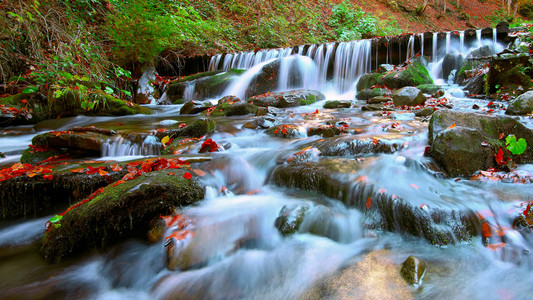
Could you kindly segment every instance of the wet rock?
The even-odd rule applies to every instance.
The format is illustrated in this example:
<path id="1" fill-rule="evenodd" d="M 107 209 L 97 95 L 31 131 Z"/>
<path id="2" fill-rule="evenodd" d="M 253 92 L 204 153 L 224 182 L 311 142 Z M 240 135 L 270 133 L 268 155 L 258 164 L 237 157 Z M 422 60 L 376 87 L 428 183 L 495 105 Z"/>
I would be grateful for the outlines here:
<path id="1" fill-rule="evenodd" d="M 272 106 L 278 108 L 295 107 L 293 106 L 307 105 L 311 104 L 317 101 L 324 100 L 325 96 L 321 93 L 317 91 L 311 90 L 302 89 L 296 90 L 276 93 L 268 93 L 251 97 L 246 102 L 259 106 L 265 107 Z"/>
<path id="2" fill-rule="evenodd" d="M 461 54 L 446 54 L 444 57 L 442 65 L 442 72 L 443 72 L 442 76 L 446 81 L 449 77 L 450 73 L 454 70 L 459 70 L 461 67 L 463 60 L 464 60 Z"/>
<path id="3" fill-rule="evenodd" d="M 369 104 L 361 107 L 361 110 L 364 111 L 394 111 L 397 110 L 393 107 L 385 106 L 382 104 Z"/>
<path id="4" fill-rule="evenodd" d="M 367 99 L 367 103 L 371 104 L 375 104 L 386 103 L 390 101 L 392 101 L 392 97 L 386 96 L 376 96 L 378 97 L 374 97 L 368 100 Z"/>
<path id="5" fill-rule="evenodd" d="M 290 124 L 283 124 L 281 125 L 277 125 L 272 127 L 267 130 L 267 134 L 278 137 L 285 138 L 301 138 L 306 137 L 306 133 L 299 128 L 298 126 Z"/>
<path id="6" fill-rule="evenodd" d="M 213 109 L 209 111 L 209 115 L 214 117 L 229 116 L 236 116 L 241 115 L 256 114 L 257 108 L 258 108 L 255 104 L 248 103 L 237 98 L 234 98 L 239 101 L 229 101 L 231 102 L 223 101 L 218 103 Z M 206 113 L 207 115 L 207 110 Z"/>
<path id="7" fill-rule="evenodd" d="M 372 139 L 361 140 L 353 136 L 340 137 L 327 139 L 323 141 L 314 143 L 312 144 L 320 151 L 322 156 L 354 156 L 372 153 L 392 153 L 399 150 L 402 144 L 384 140 Z"/>
<path id="8" fill-rule="evenodd" d="M 421 59 L 416 59 L 405 67 L 387 74 L 379 81 L 378 85 L 383 85 L 389 88 L 397 89 L 409 86 L 417 86 L 423 84 L 433 84 L 433 80 L 431 78 L 428 71 L 425 66 L 425 62 Z"/>
<path id="9" fill-rule="evenodd" d="M 118 172 L 112 171 L 109 167 L 103 170 L 107 171 L 109 176 L 101 176 L 97 174 L 89 175 L 85 173 L 75 173 L 67 171 L 54 172 L 51 180 L 44 179 L 42 175 L 38 175 L 34 177 L 18 176 L 4 181 L 0 181 L 1 219 L 6 220 L 17 218 L 33 218 L 40 217 L 65 208 L 71 203 L 74 203 L 84 198 L 97 189 L 108 185 L 110 181 L 116 181 L 123 177 L 128 172 L 124 169 Z"/>
<path id="10" fill-rule="evenodd" d="M 426 98 L 420 90 L 414 87 L 405 87 L 395 91 L 392 95 L 393 101 L 395 106 L 414 106 L 422 104 L 425 102 Z"/>
<path id="11" fill-rule="evenodd" d="M 278 166 L 272 173 L 271 179 L 274 184 L 285 187 L 298 188 L 309 191 L 317 192 L 341 201 L 348 207 L 354 207 L 369 214 L 369 218 L 373 220 L 369 226 L 383 229 L 388 231 L 405 233 L 424 238 L 433 244 L 444 245 L 458 241 L 467 241 L 477 234 L 480 223 L 479 219 L 474 212 L 448 208 L 432 208 L 428 211 L 420 209 L 417 204 L 412 204 L 411 201 L 379 190 L 375 185 L 355 177 L 358 171 L 365 168 L 367 162 L 350 159 L 323 159 L 318 162 L 308 162 L 300 164 L 286 164 Z M 369 207 L 368 198 L 372 199 Z"/>
<path id="12" fill-rule="evenodd" d="M 343 242 L 343 226 L 347 223 L 345 218 L 346 217 L 335 213 L 332 209 L 322 205 L 318 205 L 313 207 L 306 212 L 299 228 L 299 232 L 304 233 L 308 233 L 319 236 L 326 237 L 337 242 Z"/>
<path id="13" fill-rule="evenodd" d="M 75 149 L 84 151 L 100 153 L 102 146 L 105 142 L 114 133 L 106 134 L 92 131 L 80 132 L 70 131 L 54 132 L 44 133 L 35 136 L 32 140 L 32 145 L 38 147 L 56 149 L 64 148 L 71 149 Z"/>
<path id="14" fill-rule="evenodd" d="M 215 121 L 208 118 L 202 119 L 197 119 L 191 124 L 179 129 L 171 129 L 167 131 L 161 132 L 157 132 L 156 135 L 160 140 L 168 135 L 171 138 L 184 137 L 199 138 L 206 135 L 206 134 L 214 132 L 216 125 Z"/>
<path id="15" fill-rule="evenodd" d="M 267 115 L 276 116 L 281 115 L 283 111 L 282 110 L 275 107 L 269 106 L 267 107 L 258 107 L 257 111 L 255 115 L 258 116 L 263 116 Z"/>
<path id="16" fill-rule="evenodd" d="M 309 207 L 305 205 L 298 206 L 290 208 L 284 205 L 281 210 L 278 217 L 276 219 L 274 225 L 282 235 L 287 236 L 296 233 L 299 229 L 307 212 L 309 211 Z"/>
<path id="17" fill-rule="evenodd" d="M 533 91 L 528 91 L 515 99 L 510 101 L 510 102 L 506 111 L 506 114 L 513 115 L 522 115 L 531 114 L 533 111 Z"/>
<path id="18" fill-rule="evenodd" d="M 417 88 L 423 92 L 423 93 L 432 95 L 442 90 L 442 86 L 433 84 L 421 84 L 423 85 L 418 85 Z"/>
<path id="19" fill-rule="evenodd" d="M 0 99 L 0 103 L 6 107 L 12 107 L 20 112 L 5 113 L 1 113 L 0 124 L 2 126 L 30 124 L 34 124 L 49 118 L 49 107 L 48 102 L 45 96 L 37 93 L 29 94 L 20 93 Z"/>
<path id="20" fill-rule="evenodd" d="M 118 116 L 140 114 L 150 114 L 153 112 L 148 107 L 140 106 L 131 102 L 118 99 L 101 91 L 85 93 L 83 93 L 78 90 L 71 89 L 62 93 L 60 96 L 56 97 L 50 101 L 50 118 L 63 117 L 77 115 L 100 116 Z M 88 107 L 89 104 L 94 105 L 92 108 Z"/>
<path id="21" fill-rule="evenodd" d="M 426 266 L 424 262 L 418 258 L 413 256 L 409 256 L 402 264 L 400 272 L 401 276 L 410 284 L 413 285 L 418 286 L 422 284 L 422 280 L 426 272 Z"/>
<path id="22" fill-rule="evenodd" d="M 356 96 L 358 100 L 368 100 L 375 97 L 384 96 L 390 94 L 390 90 L 389 90 L 385 88 L 374 88 L 372 89 L 368 88 L 358 92 Z"/>
<path id="23" fill-rule="evenodd" d="M 483 93 L 483 91 L 485 83 L 485 74 L 478 74 L 463 81 L 464 86 L 463 90 L 468 91 L 469 95 L 479 94 Z"/>
<path id="24" fill-rule="evenodd" d="M 194 98 L 196 100 L 203 100 L 219 96 L 232 82 L 235 78 L 242 74 L 245 70 L 232 69 L 227 72 L 217 71 L 212 71 L 201 73 L 183 78 L 183 79 L 175 83 L 170 84 L 166 92 L 167 98 L 171 103 L 175 103 L 184 97 L 185 90 L 188 85 L 194 84 L 195 91 Z"/>
<path id="25" fill-rule="evenodd" d="M 267 129 L 271 127 L 280 124 L 275 119 L 267 117 L 262 117 L 255 119 L 252 121 L 244 124 L 242 128 L 255 129 Z"/>
<path id="26" fill-rule="evenodd" d="M 58 227 L 52 226 L 43 238 L 40 252 L 44 259 L 50 262 L 57 262 L 67 257 L 91 248 L 102 248 L 116 243 L 127 238 L 136 237 L 145 238 L 151 221 L 157 216 L 170 214 L 176 206 L 189 205 L 203 198 L 205 192 L 203 187 L 195 180 L 182 178 L 185 171 L 175 170 L 176 175 L 169 175 L 167 171 L 152 172 L 144 174 L 139 177 L 116 186 L 107 186 L 102 193 L 86 204 L 78 206 L 64 215 Z"/>
<path id="27" fill-rule="evenodd" d="M 307 131 L 307 136 L 319 135 L 323 137 L 333 137 L 333 136 L 341 134 L 341 130 L 338 128 L 334 126 L 330 126 L 322 125 L 323 126 L 309 128 Z"/>
<path id="28" fill-rule="evenodd" d="M 180 114 L 197 114 L 202 112 L 208 109 L 213 106 L 210 102 L 201 102 L 192 100 L 190 101 L 185 103 L 180 110 Z"/>
<path id="29" fill-rule="evenodd" d="M 351 101 L 347 100 L 329 100 L 331 101 L 326 101 L 326 102 L 323 107 L 324 108 L 329 109 L 346 108 L 350 108 L 351 106 Z"/>
<path id="30" fill-rule="evenodd" d="M 362 76 L 359 80 L 356 87 L 357 91 L 361 91 L 365 89 L 371 88 L 373 86 L 378 84 L 381 79 L 382 75 L 381 73 L 374 72 L 372 73 L 368 73 Z"/>
<path id="31" fill-rule="evenodd" d="M 527 128 L 517 120 L 506 116 L 459 112 L 448 110 L 439 110 L 433 114 L 429 125 L 428 140 L 431 145 L 429 153 L 442 168 L 451 176 L 471 176 L 475 171 L 499 167 L 494 158 L 499 148 L 505 148 L 505 141 L 498 137 L 503 132 L 505 137 L 510 134 L 514 134 L 517 138 L 524 138 L 528 144 L 533 143 L 533 131 Z M 524 163 L 533 161 L 533 150 L 529 146 L 523 154 L 511 156 L 515 163 Z M 504 159 L 509 158 L 508 154 L 504 150 Z"/>
<path id="32" fill-rule="evenodd" d="M 414 111 L 415 115 L 415 116 L 420 117 L 426 117 L 432 115 L 434 113 L 434 109 L 430 107 L 427 107 L 417 110 Z"/>

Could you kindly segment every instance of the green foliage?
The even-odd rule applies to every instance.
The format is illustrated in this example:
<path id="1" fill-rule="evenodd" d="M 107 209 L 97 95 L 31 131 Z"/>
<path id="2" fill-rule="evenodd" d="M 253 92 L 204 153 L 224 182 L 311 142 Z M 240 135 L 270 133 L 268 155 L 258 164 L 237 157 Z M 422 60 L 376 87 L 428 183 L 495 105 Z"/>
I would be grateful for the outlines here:
<path id="1" fill-rule="evenodd" d="M 527 143 L 525 139 L 521 138 L 517 140 L 515 136 L 511 134 L 507 136 L 506 141 L 506 147 L 512 154 L 517 155 L 524 153 L 527 147 Z"/>
<path id="2" fill-rule="evenodd" d="M 401 34 L 404 31 L 398 27 L 396 20 L 390 21 L 385 19 L 381 20 L 369 13 L 365 13 L 362 8 L 353 6 L 349 1 L 345 0 L 345 1 L 332 6 L 332 14 L 328 23 L 332 27 L 333 27 L 339 41 L 346 41 L 364 38 L 369 38 L 374 36 L 391 35 Z"/>

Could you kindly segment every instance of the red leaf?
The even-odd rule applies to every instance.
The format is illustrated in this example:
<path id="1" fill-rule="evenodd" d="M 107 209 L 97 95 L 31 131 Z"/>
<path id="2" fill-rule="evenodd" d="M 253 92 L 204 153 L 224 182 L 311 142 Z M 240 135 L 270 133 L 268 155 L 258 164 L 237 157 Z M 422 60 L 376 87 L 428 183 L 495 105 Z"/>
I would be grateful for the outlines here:
<path id="1" fill-rule="evenodd" d="M 188 172 L 185 172 L 184 176 L 183 174 L 183 178 L 187 179 L 191 179 L 192 178 L 192 174 Z"/>
<path id="2" fill-rule="evenodd" d="M 503 152 L 501 148 L 498 148 L 498 151 L 496 155 L 495 153 L 495 159 L 498 165 L 504 165 L 508 162 L 503 159 Z"/>
<path id="3" fill-rule="evenodd" d="M 119 180 L 113 184 L 113 187 L 115 187 L 125 182 L 124 180 Z"/>
<path id="4" fill-rule="evenodd" d="M 122 170 L 123 168 L 117 164 L 112 164 L 114 165 L 110 165 L 111 170 L 115 172 L 118 172 Z"/>
<path id="5" fill-rule="evenodd" d="M 528 204 L 526 208 L 523 212 L 523 215 L 527 217 L 529 211 L 531 207 L 531 202 L 529 203 Z"/>
<path id="6" fill-rule="evenodd" d="M 52 180 L 53 179 L 53 175 L 44 175 L 43 178 L 47 180 Z"/>
<path id="7" fill-rule="evenodd" d="M 416 189 L 418 189 L 418 186 L 414 184 L 410 184 L 410 186 Z"/>
<path id="8" fill-rule="evenodd" d="M 499 134 L 499 139 L 503 139 L 504 137 L 504 133 L 503 132 Z"/>
<path id="9" fill-rule="evenodd" d="M 181 123 L 179 126 L 180 129 L 185 127 L 188 125 L 185 123 Z"/>
<path id="10" fill-rule="evenodd" d="M 368 210 L 371 206 L 372 204 L 371 199 L 369 196 L 366 202 L 366 209 Z"/>
<path id="11" fill-rule="evenodd" d="M 216 151 L 218 150 L 218 146 L 216 142 L 215 142 L 211 139 L 209 139 L 204 142 L 203 142 L 199 151 L 199 153 L 212 152 Z"/>

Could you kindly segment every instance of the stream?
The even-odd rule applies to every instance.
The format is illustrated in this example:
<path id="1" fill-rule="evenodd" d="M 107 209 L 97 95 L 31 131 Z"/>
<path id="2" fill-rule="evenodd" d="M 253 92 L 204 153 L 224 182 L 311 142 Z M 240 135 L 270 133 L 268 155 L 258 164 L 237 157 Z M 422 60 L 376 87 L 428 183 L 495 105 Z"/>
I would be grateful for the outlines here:
<path id="1" fill-rule="evenodd" d="M 224 151 L 210 153 L 211 161 L 192 165 L 209 172 L 202 180 L 206 186 L 206 198 L 194 205 L 178 212 L 194 221 L 196 236 L 178 242 L 175 246 L 179 251 L 193 253 L 189 268 L 174 270 L 167 269 L 167 249 L 162 241 L 153 244 L 140 240 L 128 240 L 102 252 L 92 251 L 56 264 L 48 264 L 39 257 L 38 248 L 48 216 L 43 218 L 0 222 L 0 299 L 49 299 L 53 298 L 98 299 L 454 299 L 532 299 L 533 280 L 532 236 L 512 229 L 512 215 L 522 210 L 533 194 L 532 185 L 489 181 L 485 182 L 443 177 L 430 170 L 431 159 L 423 156 L 427 141 L 427 120 L 408 113 L 396 112 L 386 116 L 362 110 L 356 105 L 346 109 L 323 109 L 324 102 L 354 91 L 344 83 L 332 82 L 340 88 L 326 95 L 327 99 L 310 105 L 282 109 L 277 119 L 283 124 L 297 124 L 303 131 L 326 118 L 346 121 L 350 132 L 358 132 L 358 139 L 375 138 L 402 143 L 402 149 L 392 154 L 375 154 L 353 157 L 314 157 L 316 163 L 339 160 L 340 164 L 357 163 L 362 167 L 345 170 L 347 178 L 365 177 L 391 194 L 397 195 L 421 209 L 425 206 L 475 212 L 488 211 L 499 225 L 506 228 L 507 247 L 493 249 L 485 246 L 480 235 L 465 241 L 438 247 L 419 237 L 376 229 L 369 225 L 369 214 L 316 192 L 277 186 L 271 180 L 272 171 L 294 153 L 322 138 L 316 136 L 288 139 L 273 137 L 263 131 L 243 128 L 252 116 L 216 117 L 217 130 L 208 137 L 224 147 Z M 74 126 L 92 126 L 146 134 L 167 124 L 189 122 L 198 117 L 179 114 L 180 105 L 152 106 L 158 114 L 117 117 L 91 117 L 81 116 L 43 122 L 34 127 L 26 126 L 4 128 L 0 136 L 0 150 L 8 156 L 0 162 L 2 168 L 14 164 L 36 134 L 53 130 L 65 130 Z M 293 208 L 305 205 L 311 212 L 297 233 L 284 237 L 274 225 L 283 208 Z M 149 146 L 114 144 L 102 156 L 90 159 L 125 161 L 154 154 Z M 421 286 L 409 286 L 399 274 L 402 262 L 411 254 L 425 262 L 427 269 Z M 463 98 L 457 87 L 450 86 L 445 96 L 456 110 L 473 111 L 472 106 L 486 107 L 489 101 Z M 327 225 L 324 234 L 314 234 L 305 229 L 307 223 L 317 221 Z M 307 73 L 309 64 L 319 76 L 321 66 L 309 58 L 302 58 L 301 69 Z M 518 171 L 533 172 L 533 165 L 519 165 Z M 521 121 L 532 129 L 533 122 L 524 116 Z M 185 155 L 193 156 L 198 153 L 198 145 Z M 276 58 L 271 56 L 256 63 L 263 63 Z M 399 130 L 390 130 L 392 123 Z M 322 86 L 323 92 L 332 87 Z M 318 117 L 310 118 L 318 110 Z M 292 58 L 284 53 L 283 59 Z M 317 81 L 326 79 L 308 78 Z"/>

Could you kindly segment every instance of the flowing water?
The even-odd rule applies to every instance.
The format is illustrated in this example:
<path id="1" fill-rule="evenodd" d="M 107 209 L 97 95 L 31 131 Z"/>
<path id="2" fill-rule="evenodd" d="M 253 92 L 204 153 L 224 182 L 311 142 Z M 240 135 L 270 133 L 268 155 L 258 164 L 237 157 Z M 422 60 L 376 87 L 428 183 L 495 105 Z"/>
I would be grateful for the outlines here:
<path id="1" fill-rule="evenodd" d="M 309 106 L 286 109 L 277 117 L 280 121 L 298 125 L 302 130 L 320 123 L 320 118 L 342 120 L 359 139 L 375 138 L 399 142 L 404 147 L 396 153 L 331 158 L 315 157 L 313 163 L 339 162 L 344 168 L 338 179 L 349 181 L 364 176 L 389 193 L 396 195 L 417 207 L 452 209 L 472 212 L 489 211 L 500 226 L 506 227 L 507 246 L 496 250 L 484 246 L 481 236 L 446 246 L 435 246 L 421 238 L 396 232 L 388 232 L 369 227 L 372 215 L 315 192 L 275 186 L 272 182 L 272 170 L 287 162 L 287 157 L 311 143 L 318 142 L 319 137 L 304 137 L 290 140 L 272 137 L 263 132 L 242 127 L 251 117 L 217 118 L 217 131 L 208 136 L 227 150 L 210 154 L 213 160 L 193 165 L 208 172 L 202 179 L 206 186 L 206 198 L 194 205 L 179 212 L 194 221 L 197 235 L 174 245 L 179 253 L 188 254 L 187 267 L 172 271 L 166 268 L 167 251 L 163 241 L 152 244 L 138 240 L 125 241 L 103 252 L 90 252 L 54 265 L 45 264 L 38 256 L 37 247 L 44 230 L 44 224 L 49 217 L 0 223 L 0 298 L 15 299 L 83 298 L 94 299 L 505 299 L 531 299 L 533 280 L 533 260 L 529 254 L 533 240 L 530 233 L 511 230 L 512 216 L 521 210 L 533 191 L 533 186 L 499 182 L 482 182 L 444 178 L 430 169 L 431 160 L 423 156 L 427 140 L 427 122 L 403 111 L 385 116 L 363 111 L 357 106 L 340 110 L 323 109 L 324 100 Z M 150 133 L 155 129 L 179 122 L 189 122 L 195 117 L 178 115 L 179 106 L 154 106 L 159 113 L 149 116 L 109 117 L 81 117 L 45 122 L 35 128 L 17 127 L 6 129 L 0 137 L 2 148 L 13 162 L 37 132 L 89 125 L 120 130 L 123 138 L 107 142 L 101 159 L 127 159 L 132 156 L 159 155 L 159 141 Z M 255 67 L 282 58 L 281 76 L 291 77 L 291 72 L 309 73 L 300 85 L 334 86 L 337 95 L 351 90 L 359 75 L 369 70 L 368 61 L 360 59 L 369 55 L 370 48 L 365 40 L 336 46 L 336 56 L 346 60 L 333 62 L 334 79 L 325 78 L 327 52 L 333 53 L 332 45 L 323 45 L 291 56 L 285 51 L 264 51 L 260 58 L 249 55 L 217 57 L 212 62 L 215 69 L 222 61 L 224 69 L 245 66 L 250 69 L 225 93 L 242 93 Z M 306 207 L 310 210 L 297 233 L 284 237 L 274 226 L 283 209 Z M 400 265 L 411 254 L 426 262 L 427 272 L 420 287 L 409 286 L 399 275 Z M 488 101 L 457 98 L 447 94 L 455 109 L 470 110 L 473 104 L 485 107 Z M 312 226 L 317 223 L 322 225 L 323 234 L 316 234 Z M 533 172 L 533 165 L 518 166 L 524 172 Z M 281 89 L 293 88 L 287 81 L 279 83 Z M 128 133 L 136 133 L 139 140 L 128 138 Z M 327 94 L 329 99 L 336 99 L 334 94 Z M 198 154 L 195 147 L 189 154 Z M 531 127 L 529 119 L 522 120 Z"/>

